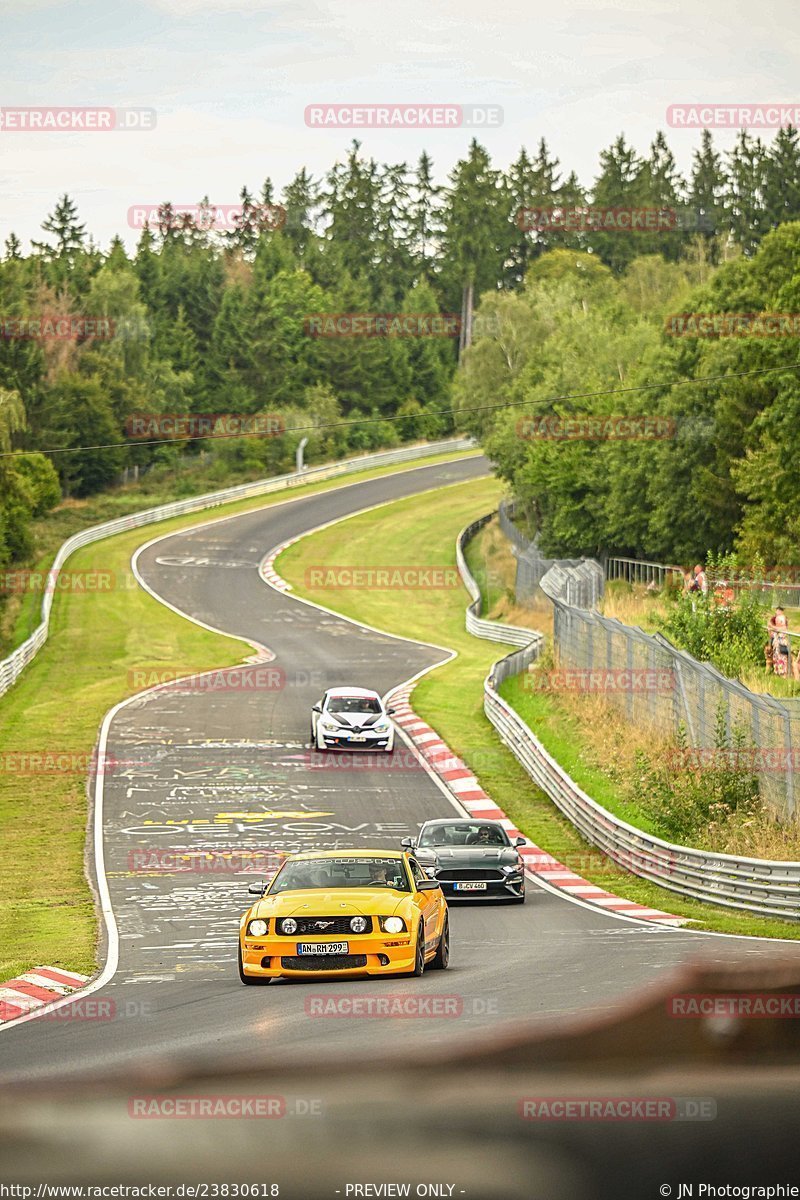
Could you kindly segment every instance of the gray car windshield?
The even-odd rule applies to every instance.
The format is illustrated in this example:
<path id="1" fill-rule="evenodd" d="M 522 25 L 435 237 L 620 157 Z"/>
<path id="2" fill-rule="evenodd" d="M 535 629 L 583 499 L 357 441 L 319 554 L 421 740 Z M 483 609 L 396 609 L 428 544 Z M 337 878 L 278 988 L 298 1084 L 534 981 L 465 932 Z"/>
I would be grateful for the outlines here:
<path id="1" fill-rule="evenodd" d="M 430 826 L 422 831 L 418 845 L 422 847 L 453 846 L 509 846 L 510 842 L 502 827 L 478 822 L 455 822 L 442 825 Z"/>
<path id="2" fill-rule="evenodd" d="M 406 892 L 411 891 L 403 860 L 396 857 L 362 857 L 352 858 L 333 858 L 305 859 L 285 863 L 274 879 L 267 894 L 275 894 L 294 890 L 372 887 L 383 887 Z"/>

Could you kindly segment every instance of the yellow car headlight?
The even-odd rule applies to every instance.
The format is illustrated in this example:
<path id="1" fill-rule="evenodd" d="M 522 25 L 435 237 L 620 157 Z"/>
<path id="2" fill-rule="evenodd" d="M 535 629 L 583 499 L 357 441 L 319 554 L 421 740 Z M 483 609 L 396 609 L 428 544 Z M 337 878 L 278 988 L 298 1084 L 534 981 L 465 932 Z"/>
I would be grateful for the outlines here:
<path id="1" fill-rule="evenodd" d="M 249 922 L 248 929 L 248 934 L 257 937 L 262 937 L 267 933 L 268 923 L 264 920 L 260 919 L 256 919 Z"/>
<path id="2" fill-rule="evenodd" d="M 398 916 L 380 917 L 380 923 L 382 930 L 390 934 L 398 934 L 406 931 L 406 924 L 404 920 Z"/>

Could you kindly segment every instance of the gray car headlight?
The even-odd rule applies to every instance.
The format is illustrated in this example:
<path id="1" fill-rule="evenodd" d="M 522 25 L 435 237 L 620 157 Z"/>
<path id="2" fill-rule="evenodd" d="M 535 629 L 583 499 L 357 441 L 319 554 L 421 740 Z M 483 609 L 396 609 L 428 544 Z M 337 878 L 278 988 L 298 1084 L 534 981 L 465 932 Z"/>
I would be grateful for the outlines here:
<path id="1" fill-rule="evenodd" d="M 268 924 L 264 919 L 256 919 L 249 922 L 248 929 L 248 934 L 257 937 L 262 937 L 267 934 Z"/>

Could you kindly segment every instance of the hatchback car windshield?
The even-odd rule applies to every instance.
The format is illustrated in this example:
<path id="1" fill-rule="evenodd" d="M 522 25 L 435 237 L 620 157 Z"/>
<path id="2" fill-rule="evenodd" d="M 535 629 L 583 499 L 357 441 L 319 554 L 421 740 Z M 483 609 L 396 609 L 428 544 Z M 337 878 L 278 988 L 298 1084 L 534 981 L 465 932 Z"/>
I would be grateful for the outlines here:
<path id="1" fill-rule="evenodd" d="M 439 825 L 433 825 L 422 831 L 419 841 L 419 847 L 444 846 L 470 846 L 475 845 L 510 846 L 509 839 L 501 826 L 474 822 L 455 822 Z"/>
<path id="2" fill-rule="evenodd" d="M 362 697 L 334 696 L 329 698 L 327 707 L 329 712 L 340 713 L 380 713 L 382 709 L 379 700 L 375 697 Z"/>
<path id="3" fill-rule="evenodd" d="M 402 859 L 395 857 L 331 858 L 305 859 L 285 863 L 268 890 L 268 894 L 275 894 L 287 891 L 306 889 L 381 887 L 407 892 L 411 891 Z"/>

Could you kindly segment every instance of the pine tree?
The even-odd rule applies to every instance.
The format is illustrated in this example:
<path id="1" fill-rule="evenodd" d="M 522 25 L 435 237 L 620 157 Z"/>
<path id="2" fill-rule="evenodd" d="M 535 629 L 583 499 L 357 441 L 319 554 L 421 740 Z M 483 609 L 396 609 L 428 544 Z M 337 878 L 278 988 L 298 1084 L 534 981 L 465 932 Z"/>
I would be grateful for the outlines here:
<path id="1" fill-rule="evenodd" d="M 647 166 L 634 150 L 626 144 L 624 135 L 620 135 L 614 143 L 600 154 L 600 173 L 594 184 L 592 199 L 593 206 L 604 209 L 641 207 L 645 191 L 643 184 L 646 180 Z M 608 232 L 589 231 L 586 236 L 586 245 L 600 255 L 601 259 L 616 272 L 621 272 L 639 252 L 640 248 L 636 240 L 637 235 L 621 230 Z"/>
<path id="2" fill-rule="evenodd" d="M 283 230 L 284 237 L 289 241 L 299 261 L 303 261 L 306 249 L 314 234 L 314 217 L 318 202 L 318 186 L 304 167 L 283 190 L 282 199 L 286 215 Z"/>
<path id="3" fill-rule="evenodd" d="M 113 270 L 123 270 L 130 268 L 130 262 L 127 256 L 124 244 L 119 236 L 115 235 L 112 239 L 105 265 L 109 267 Z"/>
<path id="4" fill-rule="evenodd" d="M 726 196 L 726 205 L 733 236 L 746 255 L 752 254 L 757 248 L 762 237 L 769 227 L 769 221 L 765 208 L 765 194 L 767 182 L 767 157 L 765 148 L 760 138 L 750 136 L 746 130 L 742 130 L 733 150 L 728 154 L 728 184 Z"/>
<path id="5" fill-rule="evenodd" d="M 73 265 L 76 257 L 86 244 L 85 224 L 78 223 L 77 207 L 68 195 L 64 194 L 59 200 L 54 210 L 42 224 L 42 229 L 55 238 L 55 245 L 45 242 L 32 241 L 32 245 L 48 261 L 59 261 L 69 266 Z"/>
<path id="6" fill-rule="evenodd" d="M 519 233 L 515 234 L 511 243 L 506 282 L 515 287 L 523 280 L 529 263 L 548 249 L 563 243 L 564 235 L 562 231 L 547 228 L 548 218 L 558 220 L 558 212 L 563 206 L 560 183 L 559 159 L 550 157 L 546 140 L 541 138 L 535 159 L 531 161 L 524 147 L 506 174 L 506 184 L 511 202 L 510 220 Z M 544 209 L 542 220 L 537 220 L 535 213 Z M 524 226 L 532 224 L 537 226 L 526 231 Z"/>
<path id="7" fill-rule="evenodd" d="M 326 232 L 326 240 L 336 248 L 343 268 L 354 277 L 363 277 L 374 283 L 374 273 L 380 262 L 376 249 L 378 237 L 378 214 L 381 203 L 381 181 L 379 169 L 374 159 L 366 160 L 360 154 L 360 143 L 354 139 L 344 164 L 337 163 L 326 177 L 326 191 L 323 197 L 323 209 L 329 223 Z"/>
<path id="8" fill-rule="evenodd" d="M 639 187 L 641 192 L 640 201 L 643 207 L 656 210 L 674 224 L 680 220 L 687 184 L 678 171 L 675 159 L 663 133 L 658 131 L 643 166 Z M 669 261 L 677 261 L 683 250 L 685 235 L 681 228 L 665 228 L 656 232 L 631 235 L 638 255 L 660 254 Z"/>
<path id="9" fill-rule="evenodd" d="M 708 242 L 712 261 L 716 262 L 718 257 L 718 240 L 726 231 L 725 195 L 728 181 L 722 165 L 721 157 L 714 148 L 712 135 L 709 130 L 702 130 L 700 149 L 694 151 L 691 177 L 688 194 L 689 223 L 694 225 L 698 234 Z"/>
<path id="10" fill-rule="evenodd" d="M 472 321 L 476 298 L 483 291 L 497 288 L 502 282 L 514 232 L 509 217 L 508 197 L 502 174 L 492 166 L 488 152 L 473 138 L 466 159 L 460 160 L 450 174 L 450 184 L 444 209 L 444 230 L 442 242 L 443 280 L 448 289 L 446 298 L 451 304 L 460 304 L 462 323 L 459 350 L 463 350 L 472 341 Z"/>
<path id="11" fill-rule="evenodd" d="M 21 242 L 13 231 L 9 235 L 5 242 L 5 255 L 6 261 L 17 260 L 21 260 Z"/>
<path id="12" fill-rule="evenodd" d="M 413 280 L 414 270 L 411 242 L 410 184 L 407 165 L 403 163 L 384 167 L 380 175 L 380 203 L 376 216 L 376 251 L 380 269 L 380 289 L 393 312 Z"/>
<path id="13" fill-rule="evenodd" d="M 225 232 L 223 240 L 228 248 L 240 250 L 245 257 L 250 257 L 254 253 L 259 235 L 257 219 L 257 206 L 253 196 L 245 184 L 239 193 L 240 205 L 240 211 L 235 223 L 235 228 Z"/>
<path id="14" fill-rule="evenodd" d="M 789 126 L 779 130 L 767 155 L 764 188 L 764 202 L 766 219 L 772 228 L 784 222 L 800 220 L 800 136 L 796 128 Z"/>
<path id="15" fill-rule="evenodd" d="M 433 251 L 441 231 L 438 202 L 442 189 L 435 184 L 433 178 L 433 161 L 427 153 L 423 151 L 417 164 L 413 184 L 409 215 L 410 248 L 415 263 L 418 276 L 432 276 L 436 267 Z"/>

